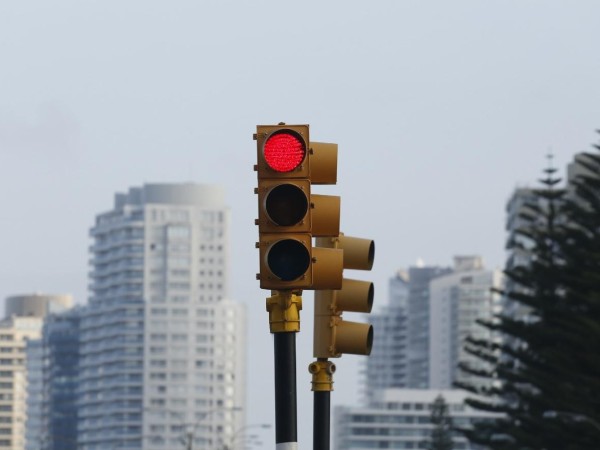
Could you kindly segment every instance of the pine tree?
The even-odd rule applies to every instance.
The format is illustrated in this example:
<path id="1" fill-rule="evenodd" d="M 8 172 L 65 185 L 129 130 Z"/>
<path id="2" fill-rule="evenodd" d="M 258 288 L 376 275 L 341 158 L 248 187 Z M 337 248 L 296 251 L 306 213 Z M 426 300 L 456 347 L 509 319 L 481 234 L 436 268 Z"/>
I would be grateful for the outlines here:
<path id="1" fill-rule="evenodd" d="M 556 334 L 555 345 L 547 349 L 543 357 L 552 364 L 554 370 L 541 380 L 542 391 L 552 395 L 552 408 L 547 415 L 553 419 L 548 426 L 559 429 L 569 442 L 565 449 L 600 449 L 600 155 L 587 153 L 578 156 L 577 163 L 582 172 L 571 183 L 571 191 L 562 209 L 564 220 L 561 225 L 563 238 L 559 244 L 562 261 L 561 286 L 562 300 L 546 321 L 554 328 Z"/>
<path id="2" fill-rule="evenodd" d="M 479 409 L 503 414 L 503 419 L 478 423 L 471 430 L 462 430 L 471 441 L 498 450 L 519 449 L 576 450 L 600 448 L 600 327 L 600 155 L 584 154 L 578 157 L 578 166 L 587 170 L 571 181 L 568 191 L 556 189 L 555 169 L 547 169 L 542 189 L 534 191 L 535 200 L 522 217 L 528 225 L 517 232 L 521 238 L 521 250 L 530 252 L 530 262 L 506 271 L 506 276 L 516 287 L 501 293 L 511 300 L 527 307 L 530 312 L 525 318 L 516 318 L 501 314 L 493 320 L 481 324 L 505 337 L 502 341 L 468 339 L 465 350 L 489 363 L 490 370 L 475 370 L 464 363 L 460 366 L 465 372 L 487 378 L 490 382 L 487 386 L 459 385 L 479 396 L 468 399 L 468 404 Z M 522 245 L 528 241 L 532 246 Z"/>
<path id="3" fill-rule="evenodd" d="M 448 406 L 442 395 L 438 395 L 432 405 L 430 420 L 433 425 L 429 441 L 425 445 L 426 450 L 452 450 L 453 448 L 452 431 L 453 427 L 451 419 L 448 412 Z"/>

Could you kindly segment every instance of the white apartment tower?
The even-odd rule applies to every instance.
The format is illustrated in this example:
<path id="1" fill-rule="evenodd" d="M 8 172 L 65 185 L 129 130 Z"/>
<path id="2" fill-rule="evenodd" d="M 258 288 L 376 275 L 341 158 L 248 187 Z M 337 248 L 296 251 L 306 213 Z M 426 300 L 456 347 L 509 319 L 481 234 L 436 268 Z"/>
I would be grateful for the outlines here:
<path id="1" fill-rule="evenodd" d="M 33 294 L 29 295 L 12 296 L 6 299 L 5 308 L 5 318 L 0 321 L 0 449 L 21 450 L 25 449 L 25 425 L 27 418 L 27 374 L 28 362 L 26 358 L 26 351 L 27 341 L 40 338 L 44 316 L 49 312 L 66 309 L 72 306 L 72 297 L 68 295 L 54 295 Z"/>
<path id="2" fill-rule="evenodd" d="M 480 319 L 491 320 L 495 312 L 500 312 L 500 297 L 491 288 L 501 288 L 502 275 L 500 270 L 486 270 L 480 257 L 476 256 L 456 256 L 454 260 L 454 269 L 452 273 L 433 279 L 430 284 L 430 305 L 429 328 L 430 336 L 429 359 L 429 389 L 452 389 L 454 381 L 476 381 L 472 376 L 461 373 L 457 368 L 459 362 L 466 362 L 476 368 L 483 363 L 464 351 L 464 341 L 469 336 L 480 339 L 492 339 L 491 332 L 476 322 Z"/>
<path id="3" fill-rule="evenodd" d="M 92 229 L 90 301 L 82 314 L 81 325 L 78 425 L 78 448 L 85 450 L 113 449 L 166 450 L 208 448 L 222 448 L 244 424 L 245 380 L 245 314 L 241 305 L 231 302 L 229 294 L 229 209 L 225 206 L 223 190 L 215 186 L 188 184 L 147 184 L 116 195 L 113 209 L 98 216 Z"/>
<path id="4" fill-rule="evenodd" d="M 490 331 L 477 323 L 478 319 L 490 320 L 501 308 L 500 296 L 492 290 L 501 287 L 502 271 L 485 269 L 480 256 L 455 256 L 453 268 L 430 266 L 411 267 L 408 272 L 399 271 L 389 282 L 390 303 L 369 318 L 374 328 L 374 346 L 365 371 L 366 394 L 365 399 L 369 404 L 378 390 L 394 388 L 425 389 L 452 389 L 454 381 L 465 381 L 466 375 L 458 370 L 458 363 L 462 361 L 477 365 L 481 362 L 464 352 L 464 342 L 467 337 L 482 338 L 491 337 Z"/>
<path id="5" fill-rule="evenodd" d="M 370 316 L 369 321 L 373 325 L 375 338 L 372 352 L 366 363 L 364 377 L 366 388 L 365 400 L 369 403 L 378 390 L 393 388 L 405 388 L 424 389 L 429 386 L 429 351 L 430 339 L 429 322 L 430 310 L 429 287 L 432 280 L 445 275 L 451 272 L 449 268 L 419 265 L 415 267 L 410 267 L 408 271 L 399 271 L 389 282 L 389 303 L 382 307 L 380 311 Z"/>
<path id="6" fill-rule="evenodd" d="M 458 371 L 459 360 L 477 364 L 463 349 L 464 340 L 468 335 L 480 338 L 488 335 L 487 330 L 476 323 L 476 319 L 490 319 L 499 307 L 498 295 L 492 292 L 491 288 L 500 286 L 501 271 L 484 269 L 480 256 L 456 256 L 453 268 L 419 265 L 397 275 L 390 280 L 390 304 L 371 317 L 375 336 L 373 350 L 365 372 L 366 390 L 365 405 L 357 407 L 338 407 L 335 411 L 335 448 L 363 450 L 377 448 L 415 449 L 427 448 L 433 427 L 430 416 L 432 404 L 438 395 L 442 395 L 450 408 L 450 414 L 455 424 L 464 427 L 481 420 L 493 420 L 496 416 L 474 410 L 463 404 L 467 393 L 453 388 L 454 381 L 465 381 L 466 376 Z M 469 443 L 462 435 L 455 433 L 452 438 L 455 450 L 480 450 L 479 446 Z M 477 382 L 473 377 L 467 380 Z"/>

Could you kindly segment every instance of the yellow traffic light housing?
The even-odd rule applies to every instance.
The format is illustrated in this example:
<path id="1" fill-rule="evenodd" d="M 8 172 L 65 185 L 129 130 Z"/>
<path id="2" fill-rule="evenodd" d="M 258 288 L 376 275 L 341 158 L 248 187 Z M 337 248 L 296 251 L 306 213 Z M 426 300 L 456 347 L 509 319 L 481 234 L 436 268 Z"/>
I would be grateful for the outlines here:
<path id="1" fill-rule="evenodd" d="M 342 315 L 343 311 L 367 313 L 371 312 L 374 296 L 374 287 L 372 282 L 349 279 L 344 278 L 340 290 L 324 290 L 315 292 L 315 312 L 313 357 L 322 358 L 340 357 L 343 353 L 365 355 L 369 355 L 371 351 L 373 342 L 373 329 L 371 325 L 343 320 Z M 342 236 L 332 238 L 317 238 L 317 245 L 328 248 L 337 248 L 343 251 L 344 269 L 370 270 L 373 264 L 375 247 L 372 240 Z"/>
<path id="2" fill-rule="evenodd" d="M 260 276 L 261 288 L 265 289 L 280 290 L 307 289 L 336 289 L 342 285 L 342 276 L 343 254 L 341 250 L 311 247 L 311 235 L 300 233 L 269 234 L 263 233 L 260 237 L 259 245 L 260 261 Z"/>
<path id="3" fill-rule="evenodd" d="M 259 228 L 260 271 L 258 275 L 261 288 L 275 290 L 312 289 L 337 289 L 341 287 L 342 253 L 335 249 L 313 248 L 311 238 L 319 236 L 336 236 L 339 232 L 340 197 L 311 194 L 312 184 L 334 184 L 337 177 L 337 144 L 310 143 L 308 125 L 258 125 L 255 137 L 257 141 L 257 163 L 256 167 L 258 182 L 258 218 L 256 222 Z"/>

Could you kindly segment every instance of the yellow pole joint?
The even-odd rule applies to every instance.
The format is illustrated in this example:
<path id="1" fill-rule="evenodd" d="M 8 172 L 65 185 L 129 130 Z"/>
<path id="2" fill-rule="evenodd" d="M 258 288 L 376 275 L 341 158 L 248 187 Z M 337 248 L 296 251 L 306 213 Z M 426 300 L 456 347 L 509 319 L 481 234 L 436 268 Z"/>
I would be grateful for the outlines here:
<path id="1" fill-rule="evenodd" d="M 312 374 L 312 391 L 333 391 L 333 375 L 336 370 L 335 364 L 324 358 L 319 358 L 318 360 L 310 364 L 308 368 L 309 372 Z"/>
<path id="2" fill-rule="evenodd" d="M 302 296 L 294 293 L 296 291 L 273 291 L 273 296 L 266 298 L 266 309 L 269 313 L 270 333 L 294 332 L 300 332 L 300 311 L 302 308 Z"/>

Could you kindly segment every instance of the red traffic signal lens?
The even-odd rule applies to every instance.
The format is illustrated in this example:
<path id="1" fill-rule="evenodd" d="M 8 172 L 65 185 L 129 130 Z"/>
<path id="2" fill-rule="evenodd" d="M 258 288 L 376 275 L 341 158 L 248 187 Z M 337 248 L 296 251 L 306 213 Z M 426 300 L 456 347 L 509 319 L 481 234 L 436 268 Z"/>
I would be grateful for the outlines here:
<path id="1" fill-rule="evenodd" d="M 270 219 L 278 226 L 292 226 L 300 223 L 307 213 L 309 205 L 306 192 L 299 187 L 293 184 L 282 184 L 273 188 L 269 193 L 265 202 L 265 209 Z"/>
<path id="2" fill-rule="evenodd" d="M 277 242 L 270 248 L 267 257 L 267 264 L 271 272 L 282 281 L 292 281 L 298 279 L 309 269 L 310 263 L 310 255 L 308 250 L 305 245 L 298 241 L 293 239 L 285 239 Z"/>
<path id="3" fill-rule="evenodd" d="M 271 135 L 264 144 L 263 149 L 264 157 L 267 164 L 270 168 L 278 172 L 289 172 L 297 168 L 304 160 L 306 153 L 306 148 L 304 140 L 296 133 L 290 130 L 282 130 Z"/>

